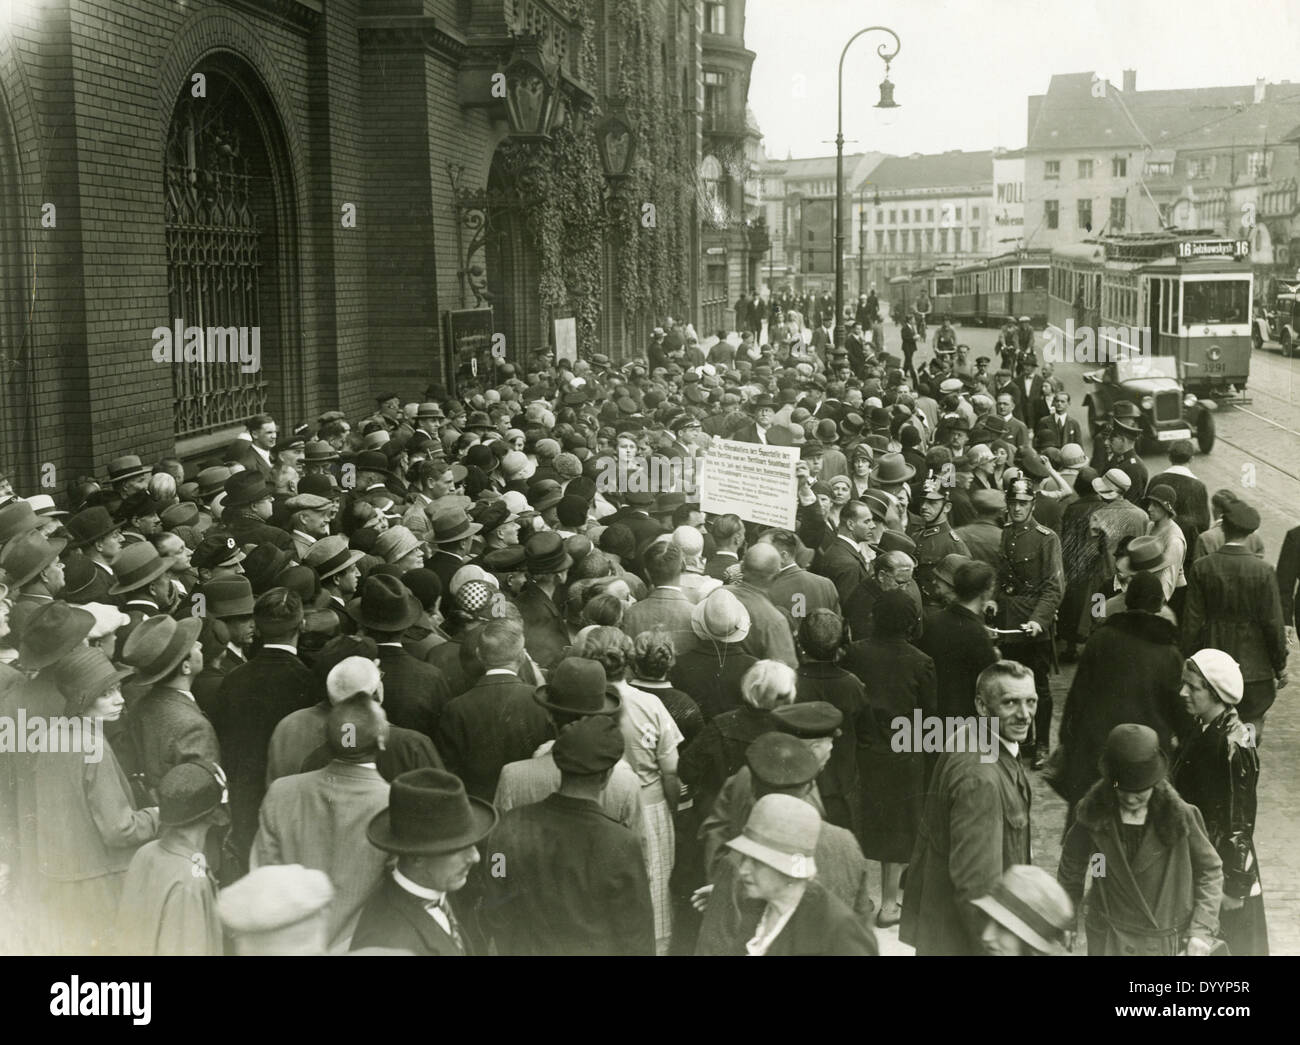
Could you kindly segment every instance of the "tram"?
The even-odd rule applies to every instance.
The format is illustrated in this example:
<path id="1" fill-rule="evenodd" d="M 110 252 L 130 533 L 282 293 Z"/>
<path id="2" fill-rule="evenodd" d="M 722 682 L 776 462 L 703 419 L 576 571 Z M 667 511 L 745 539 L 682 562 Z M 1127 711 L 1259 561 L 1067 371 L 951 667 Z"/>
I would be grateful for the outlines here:
<path id="1" fill-rule="evenodd" d="M 955 269 L 952 313 L 956 322 L 975 325 L 1000 325 L 1008 319 L 1028 315 L 1033 326 L 1044 326 L 1048 317 L 1048 284 L 1051 261 L 1050 251 L 1044 248 L 1017 250 L 961 266 Z"/>
<path id="2" fill-rule="evenodd" d="M 1229 399 L 1240 396 L 1247 387 L 1252 347 L 1253 274 L 1249 261 L 1249 241 L 1215 237 L 1210 230 L 1168 230 L 1156 233 L 1118 234 L 1090 243 L 1065 246 L 1052 250 L 1048 315 L 1049 331 L 1075 355 L 1086 352 L 1086 335 L 1091 333 L 1098 364 L 1138 356 L 1172 358 L 1174 374 L 1187 392 L 1200 398 Z M 1066 335 L 1071 327 L 1076 332 L 1072 344 Z"/>
<path id="3" fill-rule="evenodd" d="M 954 266 L 950 263 L 941 263 L 916 270 L 911 273 L 911 295 L 914 302 L 922 299 L 922 291 L 930 299 L 931 309 L 928 315 L 929 322 L 940 323 L 945 315 L 949 315 L 952 309 L 954 274 Z"/>

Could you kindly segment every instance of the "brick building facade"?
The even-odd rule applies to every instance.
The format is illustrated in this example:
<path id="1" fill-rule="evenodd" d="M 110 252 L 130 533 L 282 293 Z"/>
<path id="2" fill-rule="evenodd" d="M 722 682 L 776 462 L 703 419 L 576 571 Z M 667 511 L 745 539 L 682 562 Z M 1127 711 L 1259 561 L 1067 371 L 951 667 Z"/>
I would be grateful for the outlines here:
<path id="1" fill-rule="evenodd" d="M 201 459 L 230 441 L 248 415 L 265 408 L 286 428 L 336 406 L 356 416 L 390 385 L 408 399 L 451 377 L 445 313 L 491 300 L 508 359 L 522 361 L 551 337 L 551 320 L 573 313 L 601 316 L 586 346 L 626 355 L 633 332 L 620 318 L 615 258 L 594 258 L 595 280 L 573 280 L 542 302 L 538 241 L 502 163 L 503 147 L 521 137 L 492 76 L 511 69 L 529 40 L 539 50 L 553 90 L 548 129 L 563 127 L 603 188 L 595 138 L 600 119 L 633 94 L 632 122 L 660 108 L 673 114 L 666 148 L 698 146 L 700 5 L 684 0 L 446 0 L 23 0 L 0 30 L 0 408 L 3 415 L 3 463 L 20 490 L 59 492 L 75 474 L 102 474 L 107 460 L 123 452 Z M 657 245 L 636 247 L 650 264 L 683 271 L 681 282 L 639 308 L 689 313 L 699 300 L 693 191 L 658 200 Z M 261 368 L 254 373 L 232 363 L 156 362 L 160 331 L 181 325 L 258 332 Z M 596 255 L 618 249 L 598 208 L 571 221 L 594 222 Z M 643 146 L 631 183 L 635 193 L 652 183 Z M 484 216 L 488 227 L 477 237 L 471 223 Z"/>

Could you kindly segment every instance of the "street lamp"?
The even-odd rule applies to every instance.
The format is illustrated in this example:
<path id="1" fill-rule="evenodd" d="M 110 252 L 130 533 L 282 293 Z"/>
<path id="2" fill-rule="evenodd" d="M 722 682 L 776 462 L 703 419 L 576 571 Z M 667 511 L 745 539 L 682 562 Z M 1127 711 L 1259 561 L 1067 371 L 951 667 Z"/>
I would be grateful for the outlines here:
<path id="1" fill-rule="evenodd" d="M 522 141 L 545 141 L 556 125 L 557 70 L 545 60 L 536 39 L 526 38 L 517 43 L 509 63 L 503 70 L 505 89 L 505 108 L 512 139 Z"/>
<path id="2" fill-rule="evenodd" d="M 843 68 L 847 51 L 854 41 L 868 32 L 881 31 L 888 33 L 894 40 L 894 50 L 886 54 L 886 44 L 881 44 L 876 51 L 885 63 L 885 78 L 880 85 L 880 98 L 875 108 L 890 109 L 898 107 L 893 97 L 894 86 L 889 79 L 889 66 L 901 48 L 901 42 L 893 30 L 883 26 L 872 26 L 855 33 L 844 46 L 839 63 L 837 102 L 837 137 L 836 194 L 834 212 L 835 230 L 835 322 L 834 335 L 836 347 L 843 347 L 845 336 L 843 313 L 843 241 L 842 212 L 844 185 L 843 158 Z"/>

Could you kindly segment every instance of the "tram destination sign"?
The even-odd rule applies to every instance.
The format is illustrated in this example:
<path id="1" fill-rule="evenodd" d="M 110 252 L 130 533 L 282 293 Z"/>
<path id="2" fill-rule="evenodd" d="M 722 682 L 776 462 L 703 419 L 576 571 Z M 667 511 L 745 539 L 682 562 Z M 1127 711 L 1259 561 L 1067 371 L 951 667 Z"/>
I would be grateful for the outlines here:
<path id="1" fill-rule="evenodd" d="M 1180 240 L 1176 245 L 1176 257 L 1181 260 L 1211 257 L 1228 257 L 1236 259 L 1248 257 L 1250 252 L 1250 245 L 1248 240 L 1225 239 Z"/>

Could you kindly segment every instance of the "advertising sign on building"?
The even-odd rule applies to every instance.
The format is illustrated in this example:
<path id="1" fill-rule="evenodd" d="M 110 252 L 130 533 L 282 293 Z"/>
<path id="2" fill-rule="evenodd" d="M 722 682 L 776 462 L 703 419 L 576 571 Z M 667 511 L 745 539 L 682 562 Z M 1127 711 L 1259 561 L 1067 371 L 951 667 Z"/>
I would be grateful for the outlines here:
<path id="1" fill-rule="evenodd" d="M 993 163 L 994 195 L 993 204 L 993 237 L 998 239 L 1022 235 L 1024 226 L 1025 182 L 1025 162 L 1023 156 L 1008 158 L 994 156 Z"/>

